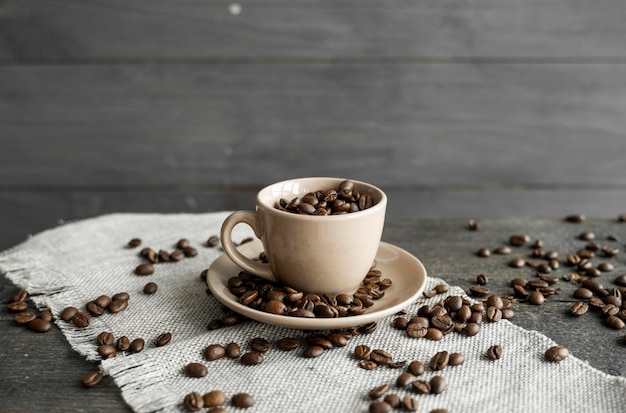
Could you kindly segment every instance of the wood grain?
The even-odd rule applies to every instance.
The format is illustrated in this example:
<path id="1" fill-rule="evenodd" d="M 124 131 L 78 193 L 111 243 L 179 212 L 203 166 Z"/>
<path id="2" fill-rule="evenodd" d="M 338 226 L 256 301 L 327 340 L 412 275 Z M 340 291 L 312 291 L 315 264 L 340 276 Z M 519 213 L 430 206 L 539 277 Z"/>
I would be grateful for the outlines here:
<path id="1" fill-rule="evenodd" d="M 0 9 L 0 58 L 6 61 L 138 61 L 193 59 L 199 62 L 207 60 L 275 58 L 308 59 L 374 59 L 382 57 L 432 59 L 455 58 L 580 59 L 625 59 L 626 49 L 624 42 L 626 9 L 620 0 L 600 0 L 592 2 L 563 0 L 543 1 L 487 0 L 465 1 L 461 0 L 427 1 L 394 0 L 306 1 L 273 0 L 241 2 L 241 15 L 229 14 L 230 1 L 161 0 L 157 1 L 102 1 L 6 0 Z"/>

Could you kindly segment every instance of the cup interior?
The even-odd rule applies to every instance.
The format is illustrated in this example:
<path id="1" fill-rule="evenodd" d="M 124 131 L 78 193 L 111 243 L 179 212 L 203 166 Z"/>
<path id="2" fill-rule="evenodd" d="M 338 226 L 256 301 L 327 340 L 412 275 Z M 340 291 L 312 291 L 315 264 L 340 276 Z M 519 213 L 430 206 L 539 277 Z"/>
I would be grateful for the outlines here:
<path id="1" fill-rule="evenodd" d="M 310 177 L 312 178 L 302 178 L 287 180 L 270 185 L 264 188 L 258 193 L 257 200 L 257 204 L 264 207 L 268 210 L 274 210 L 279 213 L 283 213 L 288 214 L 288 212 L 282 211 L 276 208 L 277 202 L 282 198 L 290 200 L 296 197 L 301 197 L 307 193 L 332 189 L 336 189 L 342 181 L 348 178 Z M 377 209 L 386 205 L 386 196 L 383 191 L 373 185 L 363 182 L 350 179 L 354 183 L 354 187 L 360 194 L 371 196 L 374 203 L 372 207 L 366 210 L 357 212 L 356 214 L 361 214 L 373 208 Z M 308 216 L 311 218 L 332 218 L 333 216 L 318 217 L 314 216 Z M 296 215 L 302 217 L 304 215 Z"/>

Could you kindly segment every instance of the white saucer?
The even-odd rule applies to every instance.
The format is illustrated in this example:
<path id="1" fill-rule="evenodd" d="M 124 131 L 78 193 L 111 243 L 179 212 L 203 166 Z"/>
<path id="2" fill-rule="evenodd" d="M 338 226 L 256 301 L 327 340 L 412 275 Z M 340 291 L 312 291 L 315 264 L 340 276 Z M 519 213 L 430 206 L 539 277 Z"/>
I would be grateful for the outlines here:
<path id="1" fill-rule="evenodd" d="M 383 278 L 388 278 L 392 280 L 392 286 L 386 290 L 383 298 L 374 301 L 374 305 L 361 315 L 335 318 L 306 318 L 272 314 L 251 308 L 240 303 L 237 297 L 231 294 L 227 286 L 228 279 L 239 274 L 241 269 L 224 254 L 214 261 L 210 267 L 207 277 L 207 283 L 214 296 L 224 305 L 238 313 L 260 322 L 292 328 L 313 330 L 334 329 L 344 328 L 366 324 L 396 313 L 414 302 L 423 290 L 427 276 L 425 268 L 418 259 L 406 251 L 389 243 L 381 242 L 376 257 L 376 268 L 382 272 Z M 238 248 L 246 257 L 253 258 L 258 257 L 263 248 L 259 239 L 245 244 Z"/>

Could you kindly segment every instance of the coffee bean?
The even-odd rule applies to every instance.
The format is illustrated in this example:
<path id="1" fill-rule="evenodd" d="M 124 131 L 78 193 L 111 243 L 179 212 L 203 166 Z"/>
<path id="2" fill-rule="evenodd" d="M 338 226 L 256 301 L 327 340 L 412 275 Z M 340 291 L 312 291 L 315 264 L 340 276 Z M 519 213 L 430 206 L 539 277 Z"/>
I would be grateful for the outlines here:
<path id="1" fill-rule="evenodd" d="M 145 294 L 150 295 L 156 293 L 158 289 L 158 285 L 157 284 L 153 282 L 149 282 L 144 286 L 143 291 Z"/>
<path id="2" fill-rule="evenodd" d="M 223 405 L 227 402 L 227 398 L 224 392 L 220 390 L 212 390 L 212 391 L 205 393 L 203 396 L 204 407 L 209 408 Z"/>
<path id="3" fill-rule="evenodd" d="M 529 294 L 528 301 L 529 303 L 535 305 L 543 305 L 545 301 L 544 295 L 537 291 L 535 291 Z"/>
<path id="4" fill-rule="evenodd" d="M 405 411 L 414 412 L 418 411 L 419 404 L 418 400 L 406 394 L 403 398 L 402 403 Z"/>
<path id="5" fill-rule="evenodd" d="M 488 281 L 488 278 L 483 274 L 478 274 L 476 278 L 476 283 L 482 286 L 486 285 Z"/>
<path id="6" fill-rule="evenodd" d="M 115 341 L 114 335 L 112 333 L 108 332 L 102 332 L 97 336 L 96 341 L 97 345 L 101 345 L 105 344 L 108 345 L 112 345 Z"/>
<path id="7" fill-rule="evenodd" d="M 359 363 L 359 367 L 366 370 L 375 370 L 378 366 L 379 365 L 375 362 L 370 360 L 361 360 Z"/>
<path id="8" fill-rule="evenodd" d="M 495 306 L 491 306 L 487 308 L 486 316 L 489 321 L 493 322 L 497 322 L 501 320 L 502 318 L 502 311 L 496 307 Z"/>
<path id="9" fill-rule="evenodd" d="M 423 374 L 425 370 L 425 365 L 421 361 L 417 360 L 410 362 L 407 368 L 407 372 L 413 375 L 414 376 L 419 376 Z"/>
<path id="10" fill-rule="evenodd" d="M 614 283 L 619 286 L 622 287 L 626 287 L 626 274 L 623 274 L 615 278 Z"/>
<path id="11" fill-rule="evenodd" d="M 387 413 L 392 411 L 393 407 L 386 402 L 384 401 L 373 401 L 375 402 L 371 402 L 368 408 L 368 412 L 371 413 Z"/>
<path id="12" fill-rule="evenodd" d="M 436 328 L 428 328 L 427 332 L 425 337 L 428 339 L 437 341 L 442 339 L 443 335 L 442 331 Z"/>
<path id="13" fill-rule="evenodd" d="M 170 260 L 176 262 L 180 261 L 185 258 L 185 256 L 184 252 L 178 249 L 176 249 L 169 254 Z"/>
<path id="14" fill-rule="evenodd" d="M 21 326 L 29 324 L 32 321 L 36 318 L 36 314 L 32 312 L 21 312 L 17 314 L 16 314 L 14 318 L 14 320 L 16 324 Z"/>
<path id="15" fill-rule="evenodd" d="M 479 248 L 476 253 L 477 256 L 482 257 L 489 257 L 491 254 L 491 252 L 489 248 L 488 248 L 482 247 L 484 248 Z"/>
<path id="16" fill-rule="evenodd" d="M 106 344 L 102 344 L 98 346 L 97 351 L 100 356 L 104 359 L 106 359 L 113 358 L 117 356 L 117 352 L 116 348 L 112 345 Z"/>
<path id="17" fill-rule="evenodd" d="M 610 315 L 612 316 L 608 316 L 605 320 L 605 324 L 609 327 L 617 330 L 622 329 L 625 327 L 625 322 L 619 318 L 614 315 Z"/>
<path id="18" fill-rule="evenodd" d="M 402 402 L 399 396 L 395 394 L 388 394 L 384 397 L 383 401 L 390 405 L 393 408 L 398 408 Z"/>
<path id="19" fill-rule="evenodd" d="M 242 355 L 240 359 L 241 363 L 245 365 L 257 365 L 262 363 L 264 359 L 264 358 L 263 354 L 259 352 L 253 351 L 254 352 L 249 352 Z"/>
<path id="20" fill-rule="evenodd" d="M 411 383 L 412 388 L 415 391 L 419 394 L 430 394 L 431 390 L 431 388 L 430 383 L 424 380 L 416 380 Z"/>
<path id="21" fill-rule="evenodd" d="M 238 358 L 241 354 L 241 349 L 237 343 L 228 343 L 226 346 L 226 356 L 230 359 L 234 359 Z"/>
<path id="22" fill-rule="evenodd" d="M 530 241 L 530 237 L 528 235 L 524 234 L 514 234 L 510 236 L 509 240 L 509 244 L 516 247 L 520 247 L 524 245 Z"/>
<path id="23" fill-rule="evenodd" d="M 500 359 L 502 356 L 502 349 L 499 345 L 495 345 L 488 348 L 487 352 L 487 356 L 490 360 L 494 361 Z"/>
<path id="24" fill-rule="evenodd" d="M 206 376 L 208 373 L 208 368 L 203 364 L 195 362 L 194 362 L 187 364 L 185 368 L 185 373 L 190 377 L 198 378 Z"/>
<path id="25" fill-rule="evenodd" d="M 213 235 L 209 237 L 207 241 L 207 246 L 212 248 L 218 246 L 220 242 L 219 236 Z"/>
<path id="26" fill-rule="evenodd" d="M 570 309 L 570 313 L 573 315 L 578 316 L 584 315 L 588 311 L 589 307 L 588 303 L 582 302 L 577 302 L 572 305 Z"/>
<path id="27" fill-rule="evenodd" d="M 449 355 L 449 360 L 448 365 L 451 366 L 458 366 L 463 364 L 465 360 L 465 358 L 463 354 L 458 352 L 454 352 Z"/>
<path id="28" fill-rule="evenodd" d="M 469 288 L 469 291 L 472 296 L 479 297 L 483 297 L 488 296 L 490 292 L 489 289 L 482 287 L 477 286 L 473 286 Z"/>
<path id="29" fill-rule="evenodd" d="M 448 365 L 449 361 L 449 353 L 446 351 L 438 351 L 431 359 L 429 365 L 432 371 L 437 371 L 445 369 Z"/>
<path id="30" fill-rule="evenodd" d="M 14 302 L 19 302 L 26 301 L 28 297 L 28 294 L 26 290 L 22 289 L 20 290 L 19 290 L 14 294 L 13 299 Z"/>
<path id="31" fill-rule="evenodd" d="M 83 385 L 88 388 L 92 388 L 98 385 L 101 381 L 103 377 L 103 375 L 98 371 L 94 371 L 85 375 L 82 380 Z"/>
<path id="32" fill-rule="evenodd" d="M 408 372 L 405 372 L 398 376 L 395 383 L 397 387 L 402 388 L 406 387 L 415 379 L 414 375 Z"/>
<path id="33" fill-rule="evenodd" d="M 254 350 L 262 353 L 266 352 L 270 349 L 271 345 L 271 344 L 268 340 L 261 337 L 257 337 L 252 339 L 250 343 L 250 347 Z"/>
<path id="34" fill-rule="evenodd" d="M 473 323 L 468 323 L 463 330 L 463 331 L 466 336 L 473 336 L 477 335 L 480 331 L 480 325 L 476 323 L 472 322 Z"/>
<path id="35" fill-rule="evenodd" d="M 140 338 L 135 338 L 130 344 L 130 351 L 133 353 L 137 353 L 141 352 L 144 348 L 145 347 L 145 343 L 144 339 Z"/>
<path id="36" fill-rule="evenodd" d="M 372 351 L 370 347 L 366 345 L 359 345 L 355 347 L 354 352 L 355 357 L 360 360 L 369 360 Z"/>
<path id="37" fill-rule="evenodd" d="M 168 344 L 171 340 L 172 338 L 172 334 L 168 332 L 167 333 L 163 333 L 158 336 L 155 340 L 154 344 L 158 347 L 164 346 Z"/>
<path id="38" fill-rule="evenodd" d="M 139 265 L 135 268 L 135 274 L 142 276 L 152 275 L 154 272 L 154 267 L 152 264 L 148 263 L 144 263 Z"/>
<path id="39" fill-rule="evenodd" d="M 113 301 L 128 301 L 130 297 L 130 295 L 126 292 L 119 292 L 112 296 L 111 299 Z"/>
<path id="40" fill-rule="evenodd" d="M 226 356 L 226 349 L 222 345 L 218 344 L 211 344 L 205 348 L 203 354 L 205 359 L 209 361 L 214 361 L 222 358 Z"/>
<path id="41" fill-rule="evenodd" d="M 77 311 L 71 319 L 73 324 L 77 327 L 82 328 L 87 327 L 90 323 L 90 316 L 87 314 L 83 312 L 79 311 Z"/>
<path id="42" fill-rule="evenodd" d="M 36 318 L 34 319 L 28 323 L 28 328 L 33 331 L 37 332 L 42 333 L 48 332 L 52 327 L 52 323 L 49 321 L 40 318 Z"/>
<path id="43" fill-rule="evenodd" d="M 507 255 L 511 253 L 512 252 L 511 248 L 505 245 L 498 247 L 493 250 L 494 254 L 503 255 Z"/>
<path id="44" fill-rule="evenodd" d="M 24 301 L 16 301 L 12 302 L 7 305 L 7 309 L 12 312 L 22 312 L 24 311 L 28 308 L 28 304 Z"/>
<path id="45" fill-rule="evenodd" d="M 562 361 L 568 357 L 569 353 L 568 349 L 561 345 L 557 345 L 549 348 L 545 353 L 544 356 L 547 361 L 554 362 L 558 362 Z"/>
<path id="46" fill-rule="evenodd" d="M 370 359 L 380 365 L 386 365 L 392 362 L 392 357 L 390 353 L 384 350 L 380 349 L 373 349 L 370 355 Z"/>
<path id="47" fill-rule="evenodd" d="M 140 238 L 133 238 L 127 243 L 128 247 L 133 248 L 135 248 L 141 245 L 142 241 Z"/>
<path id="48" fill-rule="evenodd" d="M 586 216 L 583 214 L 571 214 L 573 215 L 568 215 L 565 217 L 565 221 L 573 223 L 581 223 L 586 221 Z"/>
<path id="49" fill-rule="evenodd" d="M 91 316 L 96 317 L 98 317 L 105 313 L 105 309 L 99 306 L 95 303 L 95 302 L 91 301 L 86 304 L 86 308 Z"/>
<path id="50" fill-rule="evenodd" d="M 333 332 L 328 335 L 328 340 L 336 347 L 345 347 L 348 343 L 349 338 L 345 334 L 341 334 L 337 332 Z"/>
<path id="51" fill-rule="evenodd" d="M 193 257 L 197 256 L 198 253 L 196 248 L 189 246 L 182 249 L 182 250 L 186 258 L 187 257 Z"/>
<path id="52" fill-rule="evenodd" d="M 193 392 L 186 395 L 184 399 L 184 405 L 187 410 L 191 412 L 195 412 L 199 411 L 204 407 L 204 403 L 203 398 L 201 394 L 197 392 Z"/>
<path id="53" fill-rule="evenodd" d="M 430 384 L 431 392 L 434 394 L 440 394 L 444 392 L 447 388 L 447 384 L 445 380 L 442 376 L 438 376 L 431 377 Z"/>
<path id="54" fill-rule="evenodd" d="M 472 231 L 477 231 L 479 228 L 479 224 L 476 220 L 470 219 L 467 224 L 467 228 Z"/>
<path id="55" fill-rule="evenodd" d="M 241 408 L 248 408 L 253 406 L 255 402 L 253 396 L 247 393 L 239 393 L 234 395 L 233 395 L 231 399 L 231 403 L 234 407 Z"/>
<path id="56" fill-rule="evenodd" d="M 520 268 L 524 267 L 526 263 L 524 259 L 520 257 L 516 257 L 509 261 L 508 265 L 511 267 L 516 268 Z"/>
<path id="57" fill-rule="evenodd" d="M 131 345 L 130 339 L 126 336 L 121 336 L 117 341 L 116 345 L 116 349 L 119 351 L 128 351 L 130 348 L 130 343 Z"/>
<path id="58" fill-rule="evenodd" d="M 61 319 L 67 322 L 70 322 L 74 316 L 78 311 L 78 309 L 74 307 L 70 306 L 65 308 L 64 309 L 61 313 L 60 316 Z"/>
<path id="59" fill-rule="evenodd" d="M 128 300 L 114 300 L 113 299 L 107 308 L 110 313 L 115 314 L 120 312 L 124 310 L 128 307 Z"/>
<path id="60" fill-rule="evenodd" d="M 384 385 L 377 386 L 373 388 L 368 392 L 368 396 L 372 399 L 376 399 L 382 397 L 389 389 L 389 385 L 387 384 L 382 384 Z"/>

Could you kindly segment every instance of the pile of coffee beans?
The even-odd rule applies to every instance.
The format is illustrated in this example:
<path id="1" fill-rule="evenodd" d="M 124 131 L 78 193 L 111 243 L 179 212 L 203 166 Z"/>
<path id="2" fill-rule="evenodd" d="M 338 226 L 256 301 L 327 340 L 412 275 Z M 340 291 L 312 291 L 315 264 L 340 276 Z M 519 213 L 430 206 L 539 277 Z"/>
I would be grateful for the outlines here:
<path id="1" fill-rule="evenodd" d="M 337 188 L 321 190 L 307 193 L 301 197 L 296 197 L 290 200 L 283 198 L 279 200 L 275 207 L 280 210 L 292 213 L 323 216 L 330 215 L 337 215 L 362 211 L 375 205 L 373 198 L 368 195 L 361 195 L 354 187 L 354 183 L 349 180 L 343 180 Z"/>
<path id="2" fill-rule="evenodd" d="M 374 301 L 383 297 L 387 288 L 391 287 L 392 281 L 387 278 L 383 278 L 380 271 L 372 268 L 365 277 L 361 286 L 354 294 L 327 294 L 321 295 L 300 291 L 278 283 L 273 283 L 242 271 L 238 276 L 230 278 L 227 282 L 229 291 L 238 298 L 240 303 L 254 309 L 274 314 L 310 318 L 331 318 L 344 317 L 364 314 L 368 308 L 373 305 Z"/>
<path id="3" fill-rule="evenodd" d="M 86 311 L 81 311 L 77 308 L 73 306 L 68 306 L 61 312 L 60 317 L 63 320 L 67 322 L 72 322 L 76 327 L 83 328 L 87 327 L 90 323 L 92 317 L 97 317 L 101 316 L 107 311 L 113 315 L 127 309 L 130 296 L 125 292 L 121 292 L 110 297 L 107 295 L 101 295 L 85 304 Z"/>
<path id="4" fill-rule="evenodd" d="M 14 317 L 14 322 L 19 326 L 26 326 L 29 330 L 40 333 L 45 333 L 51 330 L 53 317 L 51 312 L 48 310 L 43 310 L 38 315 L 33 311 L 28 311 L 28 295 L 27 291 L 22 289 L 16 292 L 13 297 L 13 301 L 7 305 L 7 309 L 12 312 L 17 313 Z"/>
<path id="5" fill-rule="evenodd" d="M 169 262 L 177 262 L 187 257 L 195 257 L 198 253 L 197 249 L 191 245 L 190 241 L 186 238 L 181 238 L 177 242 L 173 251 L 169 252 L 164 249 L 155 250 L 155 249 L 148 247 L 143 248 L 139 253 L 141 257 L 145 258 L 148 262 L 138 265 L 135 269 L 135 274 L 142 276 L 152 275 L 155 269 L 153 264 Z M 128 243 L 128 247 L 133 248 L 140 246 L 142 242 L 140 238 L 133 238 Z M 213 247 L 219 244 L 219 239 L 215 236 L 211 236 L 207 242 L 207 246 Z"/>

